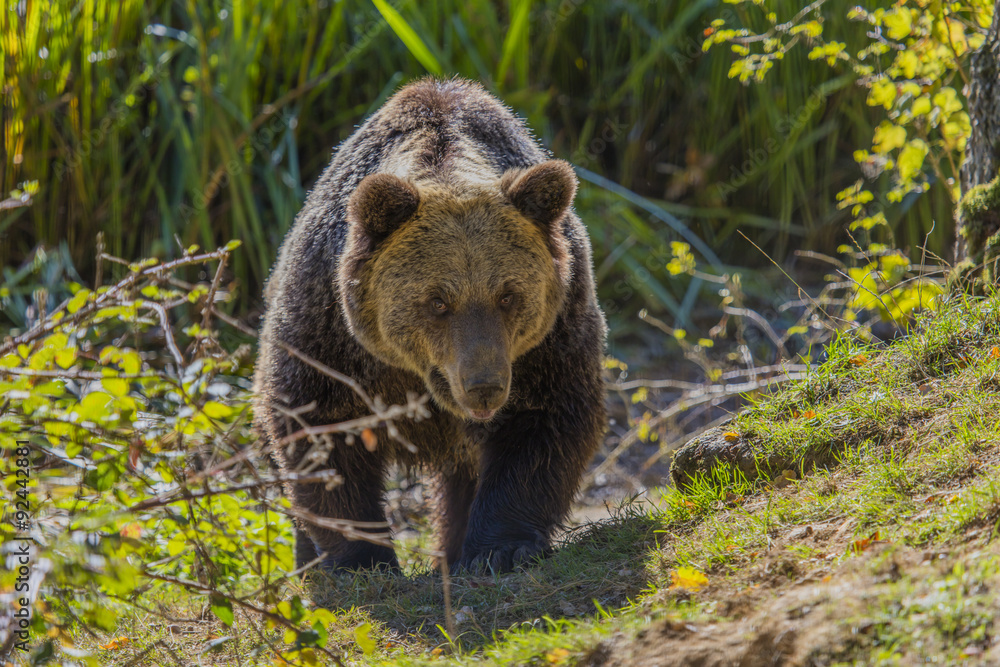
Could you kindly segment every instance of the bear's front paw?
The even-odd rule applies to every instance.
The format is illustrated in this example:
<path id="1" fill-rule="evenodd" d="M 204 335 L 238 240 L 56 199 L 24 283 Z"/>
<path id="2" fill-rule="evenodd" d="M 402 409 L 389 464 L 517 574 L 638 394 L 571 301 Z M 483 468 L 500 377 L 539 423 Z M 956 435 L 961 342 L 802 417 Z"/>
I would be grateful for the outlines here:
<path id="1" fill-rule="evenodd" d="M 489 546 L 474 550 L 465 550 L 461 558 L 451 567 L 453 574 L 464 570 L 476 575 L 493 573 L 497 574 L 511 571 L 534 560 L 546 557 L 551 551 L 544 540 L 537 539 L 529 541 L 513 541 L 498 545 Z"/>

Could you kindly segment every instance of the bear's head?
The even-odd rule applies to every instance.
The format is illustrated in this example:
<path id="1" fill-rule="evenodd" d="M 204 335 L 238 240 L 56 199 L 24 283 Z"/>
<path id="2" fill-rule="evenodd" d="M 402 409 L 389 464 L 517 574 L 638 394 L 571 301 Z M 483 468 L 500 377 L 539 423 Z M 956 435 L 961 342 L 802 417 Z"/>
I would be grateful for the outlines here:
<path id="1" fill-rule="evenodd" d="M 444 185 L 415 185 L 383 172 L 366 177 L 351 196 L 347 204 L 348 238 L 337 270 L 343 310 L 355 339 L 380 360 L 420 375 L 438 405 L 465 419 L 488 420 L 509 400 L 512 362 L 541 342 L 553 326 L 565 300 L 572 271 L 570 249 L 561 224 L 571 205 L 578 181 L 568 163 L 554 159 L 526 169 L 511 170 L 494 183 L 469 188 L 459 193 Z"/>

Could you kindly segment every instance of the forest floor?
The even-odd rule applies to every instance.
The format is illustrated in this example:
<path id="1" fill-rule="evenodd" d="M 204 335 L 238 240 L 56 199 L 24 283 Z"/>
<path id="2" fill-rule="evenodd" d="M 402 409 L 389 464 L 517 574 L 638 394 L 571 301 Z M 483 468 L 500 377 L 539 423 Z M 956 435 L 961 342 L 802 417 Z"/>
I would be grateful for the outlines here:
<path id="1" fill-rule="evenodd" d="M 796 466 L 749 481 L 723 467 L 680 490 L 671 487 L 614 506 L 609 517 L 568 529 L 552 557 L 511 574 L 448 578 L 453 634 L 445 617 L 445 581 L 413 547 L 430 546 L 430 527 L 422 523 L 399 540 L 404 575 L 372 573 L 333 577 L 314 575 L 297 588 L 303 600 L 332 609 L 336 618 L 326 646 L 347 664 L 648 665 L 734 666 L 795 665 L 1000 664 L 1000 628 L 993 623 L 1000 612 L 1000 519 L 1000 298 L 955 300 L 890 347 L 877 350 L 847 336 L 829 347 L 827 360 L 805 379 L 737 414 L 724 437 L 748 446 L 763 461 L 778 452 L 792 462 L 827 458 L 824 467 Z M 143 639 L 148 650 L 105 651 L 106 664 L 270 664 L 258 637 L 274 635 L 257 616 L 238 610 L 234 633 L 201 609 L 176 607 L 173 621 L 135 616 L 119 632 Z"/>

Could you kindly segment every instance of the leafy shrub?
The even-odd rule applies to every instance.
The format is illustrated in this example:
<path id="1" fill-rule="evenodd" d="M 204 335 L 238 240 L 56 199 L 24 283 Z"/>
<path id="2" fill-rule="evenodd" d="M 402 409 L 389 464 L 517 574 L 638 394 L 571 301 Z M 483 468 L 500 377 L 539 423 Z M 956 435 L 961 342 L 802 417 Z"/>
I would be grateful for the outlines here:
<path id="1" fill-rule="evenodd" d="M 70 297 L 34 325 L 0 345 L 0 460 L 8 497 L 23 502 L 0 527 L 8 554 L 30 537 L 30 577 L 29 598 L 34 663 L 81 658 L 98 665 L 98 655 L 74 647 L 81 633 L 112 633 L 129 610 L 158 610 L 165 599 L 197 600 L 225 625 L 233 625 L 242 610 L 268 622 L 256 638 L 258 653 L 305 664 L 314 664 L 322 652 L 335 659 L 341 649 L 327 646 L 336 617 L 326 610 L 308 610 L 286 587 L 295 577 L 291 524 L 279 484 L 290 479 L 337 482 L 335 471 L 319 470 L 285 474 L 267 473 L 267 457 L 249 432 L 250 344 L 222 345 L 219 327 L 240 324 L 218 310 L 231 296 L 222 280 L 235 243 L 202 255 L 191 247 L 178 259 L 165 264 L 152 260 L 127 265 L 119 282 L 91 290 L 75 284 Z M 21 608 L 14 586 L 25 573 L 15 568 L 0 572 L 0 618 Z M 198 269 L 214 279 L 191 284 L 176 277 L 181 269 Z M 19 638 L 0 619 L 0 646 L 9 649 Z M 249 339 L 238 331 L 228 337 Z"/>

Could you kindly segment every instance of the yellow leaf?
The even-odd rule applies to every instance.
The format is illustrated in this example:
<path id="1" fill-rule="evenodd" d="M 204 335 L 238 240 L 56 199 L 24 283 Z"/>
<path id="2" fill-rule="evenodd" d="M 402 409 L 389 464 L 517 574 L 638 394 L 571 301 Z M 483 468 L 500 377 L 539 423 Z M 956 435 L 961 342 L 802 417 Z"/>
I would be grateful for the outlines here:
<path id="1" fill-rule="evenodd" d="M 215 401 L 207 401 L 203 407 L 203 410 L 206 416 L 215 419 L 226 418 L 233 414 L 234 411 L 232 407 L 223 404 Z"/>
<path id="2" fill-rule="evenodd" d="M 111 640 L 107 643 L 101 646 L 102 649 L 109 650 L 117 650 L 124 647 L 130 642 L 130 638 L 124 636 L 120 636 Z"/>
<path id="3" fill-rule="evenodd" d="M 739 440 L 740 436 L 738 432 L 732 431 L 728 431 L 723 434 L 723 436 L 727 441 L 732 442 Z"/>
<path id="4" fill-rule="evenodd" d="M 74 348 L 65 348 L 55 353 L 55 361 L 58 366 L 64 369 L 68 369 L 76 361 L 77 355 L 77 350 Z"/>
<path id="5" fill-rule="evenodd" d="M 896 87 L 894 82 L 889 79 L 881 79 L 873 83 L 871 87 L 867 102 L 871 106 L 882 106 L 886 109 L 890 109 L 895 101 L 896 95 Z"/>
<path id="6" fill-rule="evenodd" d="M 561 664 L 569 657 L 570 653 L 567 649 L 561 648 L 555 648 L 546 653 L 545 656 L 546 661 L 551 664 Z"/>
<path id="7" fill-rule="evenodd" d="M 900 153 L 897 162 L 900 177 L 904 180 L 909 180 L 919 173 L 923 165 L 924 161 L 929 149 L 926 143 L 920 139 L 916 139 L 906 144 Z"/>
<path id="8" fill-rule="evenodd" d="M 365 623 L 355 628 L 354 634 L 356 642 L 366 656 L 370 654 L 376 649 L 376 642 L 370 636 L 372 629 L 371 623 Z"/>
<path id="9" fill-rule="evenodd" d="M 873 148 L 876 153 L 884 154 L 889 152 L 904 145 L 906 138 L 906 129 L 897 125 L 885 121 L 876 127 L 873 140 L 874 144 Z"/>
<path id="10" fill-rule="evenodd" d="M 682 567 L 671 573 L 671 577 L 672 583 L 670 589 L 684 589 L 696 591 L 708 584 L 708 578 L 701 572 L 693 568 L 686 567 Z"/>

